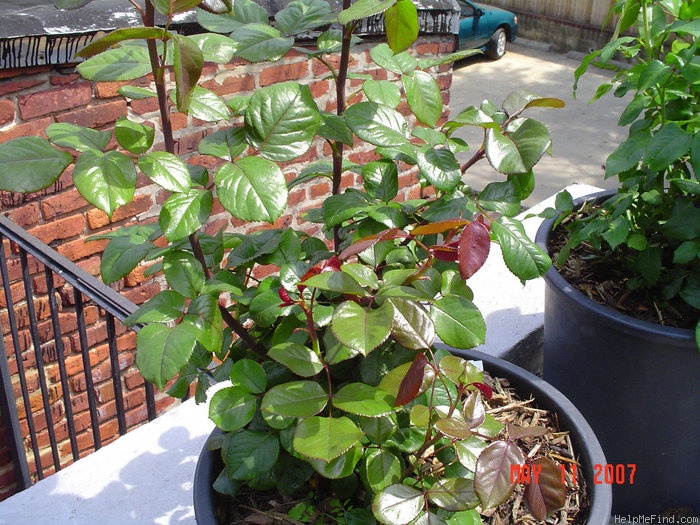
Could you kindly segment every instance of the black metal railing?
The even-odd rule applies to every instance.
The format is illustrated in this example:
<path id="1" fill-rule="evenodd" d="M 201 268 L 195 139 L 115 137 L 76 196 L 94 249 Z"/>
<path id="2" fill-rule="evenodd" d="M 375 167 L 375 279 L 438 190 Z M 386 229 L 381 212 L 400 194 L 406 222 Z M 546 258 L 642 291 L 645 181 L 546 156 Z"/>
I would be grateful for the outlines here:
<path id="1" fill-rule="evenodd" d="M 109 421 L 118 435 L 124 435 L 130 426 L 127 421 L 128 410 L 146 412 L 142 419 L 152 420 L 157 416 L 153 386 L 136 378 L 127 390 L 124 369 L 131 364 L 119 361 L 125 356 L 118 344 L 119 337 L 130 333 L 121 321 L 136 309 L 135 305 L 69 260 L 27 233 L 6 217 L 0 215 L 0 300 L 4 299 L 4 307 L 0 312 L 0 385 L 0 417 L 6 432 L 18 490 L 22 490 L 65 465 L 100 447 L 112 437 L 99 426 Z M 129 395 L 137 390 L 133 403 L 140 406 L 129 406 Z M 113 402 L 116 406 L 116 418 L 113 408 L 107 411 L 105 407 Z M 72 364 L 71 370 L 66 369 L 69 359 Z"/>

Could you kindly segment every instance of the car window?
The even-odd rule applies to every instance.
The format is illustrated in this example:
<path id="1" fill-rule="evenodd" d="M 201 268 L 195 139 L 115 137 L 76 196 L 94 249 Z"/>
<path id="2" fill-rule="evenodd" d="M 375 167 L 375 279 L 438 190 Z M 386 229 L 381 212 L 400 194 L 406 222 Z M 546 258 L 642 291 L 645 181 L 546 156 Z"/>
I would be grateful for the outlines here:
<path id="1" fill-rule="evenodd" d="M 461 0 L 457 0 L 461 10 L 461 16 L 464 17 L 473 17 L 475 14 L 475 7 L 470 4 Z"/>

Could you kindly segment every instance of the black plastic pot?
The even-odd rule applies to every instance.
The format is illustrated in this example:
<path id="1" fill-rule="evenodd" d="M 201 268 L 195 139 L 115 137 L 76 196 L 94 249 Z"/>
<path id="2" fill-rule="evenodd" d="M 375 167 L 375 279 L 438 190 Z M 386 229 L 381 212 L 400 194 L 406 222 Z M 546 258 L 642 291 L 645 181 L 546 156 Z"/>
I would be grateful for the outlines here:
<path id="1" fill-rule="evenodd" d="M 619 515 L 653 515 L 667 509 L 684 506 L 700 511 L 700 483 L 696 480 L 700 467 L 700 354 L 695 345 L 692 331 L 666 327 L 636 319 L 596 303 L 574 288 L 552 266 L 545 276 L 544 352 L 543 377 L 572 401 L 586 418 L 598 437 L 608 460 L 608 479 L 613 485 L 613 513 Z M 545 250 L 554 220 L 546 220 L 536 235 L 536 243 Z M 588 196 L 587 200 L 608 198 L 610 191 Z M 605 481 L 605 465 L 598 479 Z M 582 204 L 583 198 L 575 203 Z"/>
<path id="2" fill-rule="evenodd" d="M 570 431 L 574 448 L 579 454 L 579 461 L 587 480 L 592 480 L 595 465 L 607 463 L 597 438 L 584 418 L 572 403 L 560 392 L 541 378 L 509 362 L 478 351 L 461 351 L 451 350 L 454 354 L 472 360 L 480 360 L 484 362 L 484 369 L 496 376 L 509 379 L 512 385 L 522 397 L 531 395 L 536 399 L 538 406 L 557 413 L 560 429 Z M 218 452 L 211 452 L 205 444 L 200 455 L 196 470 L 193 490 L 194 496 L 195 517 L 198 525 L 219 525 L 216 515 L 216 493 L 211 488 L 223 465 L 222 461 Z M 597 485 L 589 482 L 588 487 L 591 506 L 587 523 L 591 525 L 601 525 L 609 523 L 612 503 L 612 493 L 609 485 L 601 484 Z M 215 430 L 209 440 L 219 431 Z"/>

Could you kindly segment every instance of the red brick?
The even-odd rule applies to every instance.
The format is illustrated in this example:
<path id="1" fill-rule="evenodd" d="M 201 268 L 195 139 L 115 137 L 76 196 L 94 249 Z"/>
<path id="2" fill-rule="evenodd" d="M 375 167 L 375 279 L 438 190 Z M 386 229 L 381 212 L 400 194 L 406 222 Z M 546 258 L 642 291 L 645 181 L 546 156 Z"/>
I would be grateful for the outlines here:
<path id="1" fill-rule="evenodd" d="M 245 74 L 225 77 L 221 82 L 217 81 L 216 79 L 207 81 L 202 83 L 202 87 L 210 90 L 219 96 L 234 95 L 245 92 L 249 92 L 255 90 L 255 77 L 252 75 L 247 73 Z"/>
<path id="2" fill-rule="evenodd" d="M 50 74 L 50 78 L 49 78 L 51 85 L 57 86 L 61 86 L 73 83 L 81 80 L 81 76 L 72 68 L 70 68 L 60 71 L 54 71 Z"/>
<path id="3" fill-rule="evenodd" d="M 56 240 L 71 238 L 82 234 L 85 230 L 85 218 L 81 215 L 74 215 L 37 226 L 29 230 L 30 234 L 38 238 L 47 245 Z"/>
<path id="4" fill-rule="evenodd" d="M 129 104 L 133 111 L 138 115 L 142 115 L 155 112 L 159 110 L 158 102 L 156 98 L 146 98 L 148 99 L 131 100 Z"/>
<path id="5" fill-rule="evenodd" d="M 14 138 L 28 136 L 39 136 L 46 137 L 45 129 L 54 121 L 50 116 L 39 120 L 36 120 L 14 126 L 7 131 L 0 133 L 0 143 L 8 141 Z"/>
<path id="6" fill-rule="evenodd" d="M 112 124 L 127 114 L 127 105 L 125 100 L 118 100 L 71 111 L 57 116 L 55 121 L 63 123 L 65 122 L 87 127 L 96 128 L 100 128 Z"/>
<path id="7" fill-rule="evenodd" d="M 26 120 L 86 105 L 91 101 L 92 97 L 91 84 L 84 82 L 79 84 L 60 87 L 49 90 L 33 93 L 19 97 L 18 101 L 21 117 Z"/>
<path id="8" fill-rule="evenodd" d="M 75 241 L 65 243 L 58 247 L 57 250 L 60 254 L 72 261 L 75 261 L 89 257 L 96 254 L 102 253 L 108 241 L 106 240 L 90 240 L 81 238 Z"/>
<path id="9" fill-rule="evenodd" d="M 15 107 L 13 102 L 9 100 L 2 100 L 0 103 L 0 125 L 3 125 L 14 120 L 15 116 Z"/>
<path id="10" fill-rule="evenodd" d="M 18 225 L 24 228 L 37 224 L 41 218 L 39 211 L 39 206 L 37 202 L 33 202 L 8 211 L 9 218 Z"/>
<path id="11" fill-rule="evenodd" d="M 69 212 L 73 212 L 87 205 L 87 201 L 83 198 L 77 190 L 73 188 L 50 197 L 45 198 L 41 203 L 41 211 L 45 220 L 49 220 Z"/>
<path id="12" fill-rule="evenodd" d="M 97 82 L 95 85 L 95 91 L 96 97 L 101 99 L 108 98 L 113 98 L 119 96 L 118 89 L 129 83 L 127 82 Z"/>
<path id="13" fill-rule="evenodd" d="M 35 77 L 33 78 L 20 78 L 16 80 L 9 80 L 0 82 L 0 96 L 4 96 L 13 93 L 25 90 L 42 84 L 46 82 L 46 78 L 41 78 Z"/>
<path id="14" fill-rule="evenodd" d="M 291 80 L 298 80 L 303 78 L 307 75 L 308 69 L 308 62 L 297 62 L 299 63 L 283 64 L 275 66 L 270 66 L 261 71 L 259 78 L 260 87 L 268 86 L 279 82 Z"/>
<path id="15" fill-rule="evenodd" d="M 105 226 L 111 223 L 115 223 L 147 211 L 151 208 L 153 202 L 150 195 L 137 195 L 127 204 L 116 209 L 112 215 L 111 222 L 106 213 L 97 209 L 92 209 L 87 212 L 86 216 L 88 227 L 92 230 L 96 230 Z"/>
<path id="16" fill-rule="evenodd" d="M 147 285 L 129 289 L 122 292 L 122 295 L 132 302 L 138 305 L 143 304 L 147 300 L 154 296 L 157 293 L 161 291 L 161 287 L 156 283 L 149 283 Z"/>
<path id="17" fill-rule="evenodd" d="M 12 78 L 19 77 L 24 77 L 40 73 L 45 73 L 51 71 L 51 66 L 34 66 L 36 67 L 24 68 L 15 68 L 3 70 L 0 70 L 0 79 Z"/>

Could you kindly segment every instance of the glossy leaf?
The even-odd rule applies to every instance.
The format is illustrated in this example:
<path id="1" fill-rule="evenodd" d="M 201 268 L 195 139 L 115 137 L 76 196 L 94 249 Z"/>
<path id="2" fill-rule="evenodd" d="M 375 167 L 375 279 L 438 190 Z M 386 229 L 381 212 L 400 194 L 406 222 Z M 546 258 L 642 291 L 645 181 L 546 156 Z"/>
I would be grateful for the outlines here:
<path id="1" fill-rule="evenodd" d="M 398 169 L 395 163 L 390 161 L 371 161 L 364 165 L 361 173 L 364 183 L 365 189 L 370 196 L 385 202 L 390 201 L 396 197 L 398 193 Z"/>
<path id="2" fill-rule="evenodd" d="M 187 166 L 177 155 L 163 151 L 153 151 L 141 157 L 138 162 L 138 166 L 145 175 L 165 189 L 173 192 L 186 193 L 189 191 L 191 182 L 190 174 Z"/>
<path id="3" fill-rule="evenodd" d="M 417 59 L 411 54 L 407 52 L 396 53 L 385 43 L 374 45 L 370 50 L 370 56 L 373 62 L 382 68 L 400 75 L 406 73 L 408 73 L 416 69 L 418 65 Z"/>
<path id="4" fill-rule="evenodd" d="M 200 344 L 208 351 L 214 353 L 221 350 L 223 342 L 223 326 L 222 315 L 219 306 L 218 295 L 212 295 L 204 294 L 193 299 L 188 305 L 187 314 L 184 319 L 191 324 L 197 327 L 200 331 Z"/>
<path id="5" fill-rule="evenodd" d="M 278 29 L 288 35 L 296 35 L 316 28 L 323 25 L 327 25 L 335 21 L 336 17 L 333 13 L 330 4 L 323 0 L 308 0 L 303 2 L 299 1 L 291 1 L 282 9 L 275 14 L 275 19 Z"/>
<path id="6" fill-rule="evenodd" d="M 494 182 L 490 183 L 479 193 L 479 203 L 484 209 L 497 212 L 508 217 L 516 216 L 521 210 L 521 206 L 520 193 L 515 183 L 510 181 Z"/>
<path id="7" fill-rule="evenodd" d="M 47 187 L 55 182 L 73 159 L 70 153 L 57 150 L 45 139 L 38 137 L 19 137 L 0 144 L 0 162 L 4 168 L 0 173 L 0 190 L 26 193 L 38 191 Z"/>
<path id="8" fill-rule="evenodd" d="M 171 288 L 187 298 L 192 298 L 196 297 L 204 285 L 205 281 L 205 275 L 201 265 L 197 259 L 191 253 L 183 251 L 173 251 L 166 254 L 163 259 L 163 272 L 167 281 Z"/>
<path id="9" fill-rule="evenodd" d="M 458 441 L 454 444 L 458 459 L 461 465 L 473 472 L 475 471 L 478 458 L 482 451 L 488 446 L 488 442 L 476 436 L 472 436 L 472 437 Z"/>
<path id="10" fill-rule="evenodd" d="M 283 213 L 286 207 L 288 194 L 284 175 L 280 168 L 275 163 L 263 158 L 255 156 L 248 156 L 240 159 L 234 163 L 228 163 L 221 166 L 216 173 L 215 178 L 219 200 L 226 210 L 236 217 L 248 221 L 264 221 L 272 223 Z"/>
<path id="11" fill-rule="evenodd" d="M 331 328 L 336 338 L 346 346 L 356 349 L 366 355 L 376 348 L 388 338 L 391 331 L 393 316 L 393 308 L 388 302 L 376 309 L 366 308 L 352 301 L 347 301 L 338 306 L 334 313 Z"/>
<path id="12" fill-rule="evenodd" d="M 375 497 L 372 504 L 372 509 L 373 513 L 378 520 L 383 523 L 402 524 L 407 524 L 417 517 L 423 509 L 424 501 L 422 492 L 410 486 L 401 484 L 393 484 L 378 493 Z"/>
<path id="13" fill-rule="evenodd" d="M 360 416 L 371 417 L 377 417 L 389 414 L 394 411 L 394 398 L 388 393 L 380 389 L 364 383 L 349 383 L 343 387 L 334 394 L 332 402 L 334 406 L 346 412 Z"/>
<path id="14" fill-rule="evenodd" d="M 213 197 L 210 191 L 196 189 L 192 189 L 186 193 L 176 193 L 170 196 L 162 206 L 159 216 L 159 225 L 165 236 L 170 242 L 183 239 L 194 233 L 205 224 L 211 213 L 213 205 Z"/>
<path id="15" fill-rule="evenodd" d="M 200 154 L 214 156 L 231 162 L 244 152 L 248 146 L 245 137 L 245 133 L 243 127 L 232 127 L 217 131 L 208 135 L 201 140 L 198 145 L 198 150 Z"/>
<path id="16" fill-rule="evenodd" d="M 396 406 L 403 406 L 414 400 L 423 389 L 425 378 L 425 366 L 429 364 L 426 355 L 422 353 L 417 353 L 399 384 L 398 391 L 395 402 Z"/>
<path id="17" fill-rule="evenodd" d="M 165 38 L 168 33 L 163 29 L 159 27 L 130 27 L 117 29 L 83 47 L 76 55 L 86 59 L 106 51 L 110 48 L 126 40 L 159 39 Z"/>
<path id="18" fill-rule="evenodd" d="M 484 404 L 481 395 L 477 392 L 471 392 L 464 402 L 462 414 L 467 425 L 472 429 L 478 427 L 484 423 L 486 414 Z"/>
<path id="19" fill-rule="evenodd" d="M 671 163 L 681 158 L 690 150 L 692 138 L 692 135 L 683 130 L 676 123 L 670 122 L 665 124 L 656 132 L 648 145 L 643 158 L 649 164 L 649 168 L 654 171 L 660 171 L 667 168 Z"/>
<path id="20" fill-rule="evenodd" d="M 230 117 L 230 112 L 228 107 L 224 101 L 215 93 L 200 86 L 194 86 L 191 93 L 186 109 L 186 113 L 191 116 L 207 122 L 228 121 Z M 177 101 L 178 91 L 171 92 L 171 98 Z"/>
<path id="21" fill-rule="evenodd" d="M 209 418 L 221 429 L 229 432 L 241 429 L 253 419 L 256 409 L 256 397 L 241 387 L 234 386 L 219 390 L 212 396 L 209 406 Z"/>
<path id="22" fill-rule="evenodd" d="M 426 309 L 417 302 L 396 297 L 389 300 L 393 307 L 394 314 L 391 335 L 393 339 L 403 346 L 410 349 L 417 350 L 427 349 L 435 342 L 435 329 L 433 321 Z"/>
<path id="23" fill-rule="evenodd" d="M 534 518 L 543 522 L 551 513 L 563 507 L 566 503 L 566 487 L 562 482 L 561 469 L 552 461 L 545 457 L 536 459 L 532 463 L 532 468 L 539 470 L 536 483 L 534 480 L 525 487 L 525 499 Z"/>
<path id="24" fill-rule="evenodd" d="M 264 392 L 267 386 L 267 375 L 262 365 L 251 359 L 240 359 L 231 366 L 229 376 L 234 386 L 238 386 L 253 394 L 259 394 Z"/>
<path id="25" fill-rule="evenodd" d="M 350 450 L 363 436 L 362 432 L 353 421 L 346 417 L 339 417 L 335 418 L 315 416 L 302 419 L 296 426 L 293 439 L 294 450 L 304 456 L 330 462 Z"/>
<path id="26" fill-rule="evenodd" d="M 99 131 L 69 123 L 56 123 L 49 125 L 46 129 L 46 133 L 50 141 L 57 146 L 68 148 L 83 152 L 92 149 L 103 151 L 111 139 L 111 135 L 109 131 Z"/>
<path id="27" fill-rule="evenodd" d="M 472 348 L 484 342 L 485 334 L 485 322 L 479 310 L 471 301 L 459 296 L 448 296 L 440 299 L 431 306 L 431 315 L 433 319 L 438 337 L 445 343 L 456 348 Z"/>
<path id="28" fill-rule="evenodd" d="M 511 466 L 520 467 L 525 464 L 525 458 L 520 448 L 512 442 L 504 441 L 495 441 L 483 450 L 479 456 L 476 467 L 474 488 L 484 509 L 496 507 L 508 498 L 514 489 L 514 485 L 511 481 Z"/>
<path id="29" fill-rule="evenodd" d="M 288 368 L 294 373 L 302 377 L 311 377 L 317 374 L 323 370 L 323 363 L 317 354 L 307 347 L 296 343 L 286 342 L 272 347 L 268 352 L 269 357 L 274 359 Z"/>
<path id="30" fill-rule="evenodd" d="M 111 238 L 102 255 L 100 266 L 100 273 L 104 282 L 108 284 L 115 282 L 129 274 L 143 260 L 153 247 L 149 241 L 153 231 L 152 229 L 137 227 L 129 227 L 118 230 L 118 235 Z"/>
<path id="31" fill-rule="evenodd" d="M 321 121 L 319 112 L 309 88 L 293 82 L 284 82 L 257 90 L 251 98 L 245 113 L 245 128 L 248 141 L 265 157 L 274 161 L 286 161 L 294 159 L 307 151 L 311 144 Z"/>
<path id="32" fill-rule="evenodd" d="M 142 305 L 133 313 L 124 319 L 124 324 L 128 326 L 132 326 L 139 323 L 168 322 L 173 321 L 184 315 L 186 307 L 185 299 L 182 295 L 172 290 L 163 290 L 155 295 Z"/>
<path id="33" fill-rule="evenodd" d="M 269 433 L 246 430 L 230 434 L 225 437 L 222 453 L 228 475 L 233 480 L 251 480 L 257 475 L 267 472 L 273 468 L 279 456 L 280 442 L 276 435 Z"/>
<path id="34" fill-rule="evenodd" d="M 142 328 L 137 334 L 137 349 L 136 362 L 140 372 L 146 380 L 155 384 L 159 389 L 164 390 L 166 382 L 173 378 L 188 361 L 197 342 L 199 331 L 196 327 L 186 323 L 182 323 L 173 327 L 169 327 L 161 324 L 150 324 Z"/>
<path id="35" fill-rule="evenodd" d="M 409 143 L 406 119 L 399 112 L 389 107 L 372 102 L 361 102 L 349 106 L 344 114 L 348 127 L 360 138 L 373 145 L 378 146 L 392 147 L 404 145 Z"/>
<path id="36" fill-rule="evenodd" d="M 319 384 L 313 381 L 291 381 L 275 386 L 268 391 L 263 398 L 261 408 L 263 410 L 277 415 L 289 417 L 309 417 L 317 414 L 324 409 L 328 401 L 328 395 Z"/>
<path id="37" fill-rule="evenodd" d="M 427 72 L 417 70 L 403 76 L 402 79 L 407 101 L 416 118 L 422 123 L 430 127 L 435 127 L 442 114 L 443 108 L 443 103 L 442 94 L 436 79 Z M 403 5 L 406 0 L 399 0 L 398 5 Z"/>
<path id="38" fill-rule="evenodd" d="M 329 461 L 325 461 L 321 459 L 309 458 L 307 460 L 314 470 L 326 479 L 340 479 L 347 478 L 354 473 L 357 465 L 363 456 L 362 446 L 356 445 L 346 452 L 335 458 Z"/>
<path id="39" fill-rule="evenodd" d="M 384 16 L 385 29 L 387 36 L 387 43 L 392 50 L 397 53 L 405 50 L 409 48 L 417 38 L 419 30 L 417 8 L 411 0 L 397 0 L 395 4 L 391 6 L 385 11 Z"/>
<path id="40" fill-rule="evenodd" d="M 398 86 L 393 82 L 386 80 L 378 80 L 370 79 L 363 82 L 362 90 L 369 101 L 379 103 L 394 108 L 398 106 L 401 101 L 401 94 Z"/>
<path id="41" fill-rule="evenodd" d="M 73 179 L 76 188 L 86 200 L 111 217 L 115 209 L 130 202 L 134 195 L 137 179 L 137 174 L 133 163 L 129 157 L 117 151 L 110 151 L 104 154 L 94 149 L 81 154 L 75 164 Z"/>
<path id="42" fill-rule="evenodd" d="M 176 108 L 183 113 L 188 111 L 189 106 L 193 91 L 201 75 L 204 60 L 202 52 L 195 42 L 184 36 L 174 34 L 172 37 L 174 53 L 173 68 L 174 80 L 177 87 L 176 92 Z"/>
<path id="43" fill-rule="evenodd" d="M 460 274 L 463 279 L 468 279 L 481 268 L 488 258 L 491 243 L 489 230 L 484 224 L 478 221 L 472 221 L 463 228 L 458 245 L 458 261 Z"/>
<path id="44" fill-rule="evenodd" d="M 474 490 L 474 483 L 471 479 L 463 478 L 441 478 L 427 491 L 428 498 L 436 505 L 448 511 L 454 512 L 468 510 L 474 508 L 479 504 L 479 500 Z"/>
<path id="45" fill-rule="evenodd" d="M 236 43 L 237 49 L 236 55 L 250 62 L 275 61 L 283 57 L 292 47 L 294 43 L 294 38 L 283 36 L 280 31 L 266 24 L 260 23 L 251 23 L 242 27 L 231 34 L 232 40 Z"/>
<path id="46" fill-rule="evenodd" d="M 492 233 L 501 247 L 503 258 L 507 266 L 522 282 L 542 276 L 551 265 L 551 261 L 546 253 L 530 240 L 520 222 L 504 217 L 491 225 Z"/>
<path id="47" fill-rule="evenodd" d="M 147 48 L 142 46 L 123 45 L 115 49 L 110 49 L 84 61 L 76 66 L 77 71 L 87 80 L 98 81 L 127 81 L 141 77 L 151 72 L 151 67 Z"/>
<path id="48" fill-rule="evenodd" d="M 225 64 L 230 62 L 235 54 L 236 48 L 235 42 L 228 37 L 223 35 L 212 33 L 202 33 L 204 34 L 189 35 L 187 38 L 193 42 L 200 50 L 204 61 L 207 62 L 213 62 L 219 64 Z"/>
<path id="49" fill-rule="evenodd" d="M 372 489 L 377 493 L 392 484 L 399 483 L 401 479 L 402 469 L 400 460 L 396 455 L 391 452 L 380 449 L 368 449 L 366 453 L 365 462 L 365 469 L 367 481 Z"/>
<path id="50" fill-rule="evenodd" d="M 131 153 L 138 155 L 146 152 L 152 147 L 155 136 L 155 131 L 153 127 L 132 121 L 124 117 L 119 119 L 115 124 L 114 133 L 117 141 L 119 145 Z"/>
<path id="51" fill-rule="evenodd" d="M 342 11 L 338 16 L 338 20 L 341 25 L 346 25 L 353 21 L 359 20 L 381 13 L 394 4 L 395 4 L 396 0 L 358 0 L 352 4 L 349 8 Z"/>
<path id="52" fill-rule="evenodd" d="M 473 435 L 472 434 L 470 427 L 463 418 L 455 416 L 442 418 L 435 423 L 434 428 L 451 439 L 466 439 Z"/>
<path id="53" fill-rule="evenodd" d="M 419 152 L 417 156 L 420 173 L 427 179 L 429 183 L 439 190 L 448 192 L 454 190 L 461 181 L 462 174 L 458 163 L 453 153 L 447 149 L 430 148 L 425 152 Z"/>
<path id="54" fill-rule="evenodd" d="M 313 288 L 351 295 L 362 296 L 366 296 L 367 292 L 360 285 L 355 278 L 346 272 L 326 271 L 303 280 L 303 285 Z"/>

